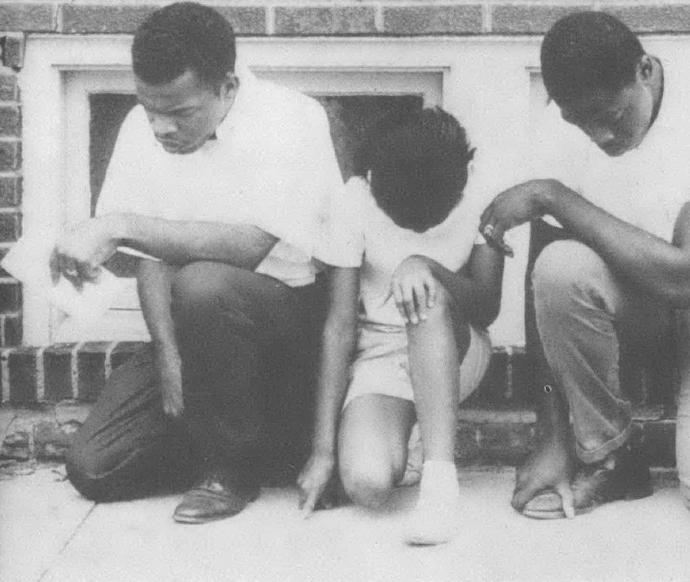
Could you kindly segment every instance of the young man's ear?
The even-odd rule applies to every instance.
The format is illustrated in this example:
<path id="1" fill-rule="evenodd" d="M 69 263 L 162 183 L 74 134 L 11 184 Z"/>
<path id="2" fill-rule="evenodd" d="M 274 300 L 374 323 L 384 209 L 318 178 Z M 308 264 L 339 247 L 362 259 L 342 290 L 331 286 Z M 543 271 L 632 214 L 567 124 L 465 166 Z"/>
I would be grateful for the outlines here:
<path id="1" fill-rule="evenodd" d="M 234 72 L 228 72 L 225 77 L 221 85 L 220 90 L 220 95 L 225 99 L 229 99 L 233 100 L 238 90 L 240 85 L 240 81 Z"/>
<path id="2" fill-rule="evenodd" d="M 637 67 L 637 74 L 639 79 L 643 82 L 649 82 L 652 78 L 654 66 L 652 58 L 646 54 L 641 57 Z"/>

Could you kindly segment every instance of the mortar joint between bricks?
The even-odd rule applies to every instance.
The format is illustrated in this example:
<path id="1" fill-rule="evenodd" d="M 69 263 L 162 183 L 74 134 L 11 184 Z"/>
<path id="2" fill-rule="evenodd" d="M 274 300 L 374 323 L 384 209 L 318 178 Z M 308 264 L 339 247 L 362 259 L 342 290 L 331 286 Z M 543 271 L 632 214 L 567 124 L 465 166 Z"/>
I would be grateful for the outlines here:
<path id="1" fill-rule="evenodd" d="M 79 367 L 78 356 L 79 352 L 86 342 L 80 342 L 75 345 L 70 354 L 71 383 L 72 393 L 72 398 L 77 401 L 79 397 Z"/>
<path id="2" fill-rule="evenodd" d="M 36 359 L 36 398 L 38 402 L 43 402 L 45 399 L 45 376 L 44 353 L 47 348 L 47 346 L 37 348 L 35 357 Z"/>
<path id="3" fill-rule="evenodd" d="M 3 348 L 0 352 L 0 370 L 2 382 L 2 397 L 0 402 L 5 403 L 10 402 L 10 383 L 9 360 L 9 356 L 14 350 L 11 348 Z M 2 325 L 2 338 L 4 341 L 4 318 L 0 318 L 0 322 Z"/>

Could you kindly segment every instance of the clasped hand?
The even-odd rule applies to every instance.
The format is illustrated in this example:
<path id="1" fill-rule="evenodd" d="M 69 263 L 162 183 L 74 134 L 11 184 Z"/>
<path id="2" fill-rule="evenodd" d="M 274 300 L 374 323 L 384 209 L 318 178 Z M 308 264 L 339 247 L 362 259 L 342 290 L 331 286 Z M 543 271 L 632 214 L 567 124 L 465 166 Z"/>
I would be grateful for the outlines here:
<path id="1" fill-rule="evenodd" d="M 96 282 L 100 275 L 100 266 L 110 258 L 117 250 L 117 242 L 110 233 L 105 219 L 95 218 L 80 223 L 70 228 L 62 234 L 55 246 L 51 255 L 50 262 L 51 278 L 55 285 L 62 275 L 80 291 L 83 287 L 84 282 Z"/>
<path id="2" fill-rule="evenodd" d="M 547 200 L 554 194 L 565 188 L 561 183 L 555 180 L 542 179 L 528 181 L 510 188 L 499 194 L 484 211 L 481 217 L 479 230 L 489 241 L 499 245 L 503 245 L 503 238 L 506 231 L 547 214 Z"/>

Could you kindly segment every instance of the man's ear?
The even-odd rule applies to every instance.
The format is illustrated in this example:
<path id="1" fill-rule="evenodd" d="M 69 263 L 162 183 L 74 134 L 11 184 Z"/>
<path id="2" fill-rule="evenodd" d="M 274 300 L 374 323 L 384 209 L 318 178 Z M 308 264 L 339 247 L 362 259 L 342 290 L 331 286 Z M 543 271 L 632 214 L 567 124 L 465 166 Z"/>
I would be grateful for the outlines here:
<path id="1" fill-rule="evenodd" d="M 240 79 L 232 72 L 228 72 L 222 82 L 220 89 L 220 95 L 225 99 L 234 99 L 235 96 L 240 86 Z"/>
<path id="2" fill-rule="evenodd" d="M 644 83 L 649 82 L 652 78 L 654 66 L 652 58 L 646 54 L 641 57 L 637 67 L 637 74 L 639 79 Z"/>

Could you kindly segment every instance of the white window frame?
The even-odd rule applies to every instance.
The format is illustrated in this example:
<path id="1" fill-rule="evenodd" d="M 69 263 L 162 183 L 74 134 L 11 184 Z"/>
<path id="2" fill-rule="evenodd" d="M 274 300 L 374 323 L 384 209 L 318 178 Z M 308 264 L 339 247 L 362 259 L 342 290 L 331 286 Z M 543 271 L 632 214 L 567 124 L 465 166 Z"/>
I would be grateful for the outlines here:
<path id="1" fill-rule="evenodd" d="M 427 104 L 438 104 L 460 117 L 478 150 L 497 153 L 506 167 L 516 164 L 517 152 L 524 152 L 528 139 L 530 72 L 538 66 L 539 39 L 535 38 L 429 38 L 295 38 L 238 39 L 238 54 L 261 76 L 270 76 L 309 92 L 320 90 L 309 83 L 324 83 L 323 93 L 360 94 L 364 85 L 373 94 L 397 94 L 394 79 L 404 82 L 401 91 L 407 94 L 418 91 L 427 96 Z M 90 195 L 74 200 L 72 194 L 85 186 L 88 193 L 88 152 L 79 151 L 88 146 L 88 115 L 83 115 L 85 99 L 88 108 L 89 77 L 96 78 L 105 71 L 116 81 L 114 91 L 127 75 L 130 67 L 130 36 L 71 36 L 46 35 L 28 37 L 21 79 L 24 113 L 24 227 L 26 232 L 48 232 L 55 227 L 88 215 Z M 37 290 L 27 286 L 24 291 L 24 340 L 26 344 L 45 345 L 60 339 L 109 339 L 113 337 L 59 337 L 59 319 Z M 507 276 L 504 306 L 507 332 L 499 331 L 498 343 L 521 343 L 522 288 L 523 266 L 514 262 L 507 267 L 517 272 L 514 277 Z M 76 134 L 87 135 L 87 140 L 76 144 L 66 137 Z M 70 82 L 81 77 L 85 80 L 81 87 Z M 421 79 L 421 86 L 413 90 L 415 79 Z M 81 94 L 75 105 L 73 91 Z"/>

